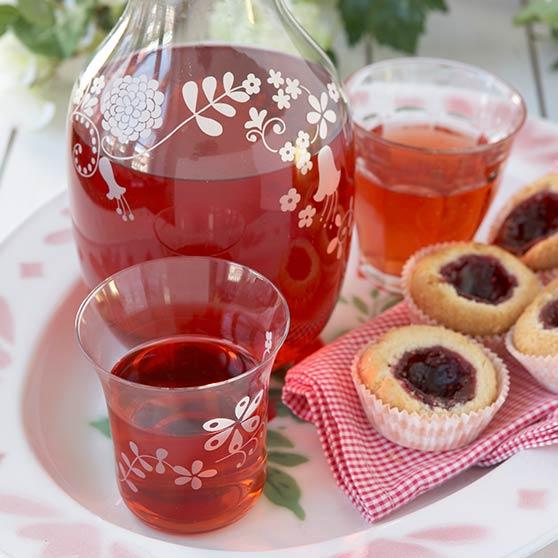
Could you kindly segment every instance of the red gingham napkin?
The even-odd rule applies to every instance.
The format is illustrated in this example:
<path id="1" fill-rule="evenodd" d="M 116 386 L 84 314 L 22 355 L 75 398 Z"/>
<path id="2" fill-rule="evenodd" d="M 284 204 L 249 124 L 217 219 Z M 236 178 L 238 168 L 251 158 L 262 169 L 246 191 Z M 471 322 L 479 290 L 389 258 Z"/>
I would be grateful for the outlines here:
<path id="1" fill-rule="evenodd" d="M 282 399 L 298 416 L 315 424 L 324 450 L 337 482 L 368 521 L 375 521 L 416 497 L 473 465 L 490 466 L 505 460 L 520 450 L 558 443 L 558 397 L 542 389 L 528 373 L 510 356 L 501 354 L 509 367 L 511 376 L 511 389 L 507 400 L 488 427 L 476 441 L 461 449 L 435 453 L 408 449 L 397 445 L 380 436 L 367 421 L 351 378 L 350 369 L 354 356 L 359 349 L 387 330 L 409 324 L 405 303 L 401 303 L 390 311 L 374 319 L 317 352 L 288 371 Z"/>

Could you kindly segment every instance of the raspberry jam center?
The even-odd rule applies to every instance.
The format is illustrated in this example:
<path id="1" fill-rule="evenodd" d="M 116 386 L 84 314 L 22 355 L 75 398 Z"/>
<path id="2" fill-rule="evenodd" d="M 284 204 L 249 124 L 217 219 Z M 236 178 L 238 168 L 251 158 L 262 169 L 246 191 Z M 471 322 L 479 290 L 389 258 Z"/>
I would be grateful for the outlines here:
<path id="1" fill-rule="evenodd" d="M 546 191 L 535 194 L 517 205 L 507 217 L 501 227 L 495 240 L 496 244 L 516 255 L 522 255 L 538 241 L 558 232 L 558 194 Z"/>
<path id="2" fill-rule="evenodd" d="M 549 329 L 558 328 L 558 300 L 553 300 L 544 305 L 541 310 L 539 315 L 539 319 L 542 324 L 544 329 Z"/>
<path id="3" fill-rule="evenodd" d="M 394 369 L 394 375 L 412 395 L 428 405 L 449 408 L 457 404 L 464 403 L 472 399 L 475 393 L 475 371 L 472 365 L 457 353 L 441 346 L 434 346 L 405 352 Z"/>
<path id="4" fill-rule="evenodd" d="M 465 255 L 453 262 L 447 264 L 441 268 L 440 273 L 445 280 L 452 285 L 460 296 L 474 301 L 496 305 L 512 297 L 513 288 L 518 285 L 516 278 L 509 274 L 500 262 L 492 256 L 476 255 Z"/>

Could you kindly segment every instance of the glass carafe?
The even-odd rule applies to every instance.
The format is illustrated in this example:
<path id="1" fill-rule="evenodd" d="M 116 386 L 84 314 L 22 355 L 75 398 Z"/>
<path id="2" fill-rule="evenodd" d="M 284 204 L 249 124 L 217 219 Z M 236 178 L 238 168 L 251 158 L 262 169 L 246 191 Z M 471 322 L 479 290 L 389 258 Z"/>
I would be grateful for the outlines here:
<path id="1" fill-rule="evenodd" d="M 129 0 L 123 15 L 75 84 L 69 112 L 70 188 L 73 223 L 84 278 L 91 287 L 114 272 L 135 263 L 172 254 L 215 255 L 247 265 L 271 279 L 285 295 L 291 311 L 292 327 L 278 363 L 295 360 L 316 339 L 334 308 L 345 271 L 353 222 L 353 160 L 351 127 L 344 94 L 327 57 L 296 22 L 282 0 Z"/>

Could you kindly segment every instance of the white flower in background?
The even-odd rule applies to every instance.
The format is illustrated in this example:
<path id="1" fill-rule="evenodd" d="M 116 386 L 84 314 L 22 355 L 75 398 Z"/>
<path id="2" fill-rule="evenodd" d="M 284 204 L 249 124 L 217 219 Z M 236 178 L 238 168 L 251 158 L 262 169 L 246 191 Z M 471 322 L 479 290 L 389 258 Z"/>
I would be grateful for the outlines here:
<path id="1" fill-rule="evenodd" d="M 199 460 L 194 460 L 191 466 L 191 471 L 181 466 L 174 466 L 173 469 L 177 474 L 184 475 L 175 479 L 175 484 L 180 486 L 190 483 L 191 488 L 194 490 L 199 490 L 203 484 L 200 478 L 210 478 L 217 475 L 217 470 L 211 469 L 203 470 L 203 462 Z"/>
<path id="2" fill-rule="evenodd" d="M 267 83 L 271 84 L 277 89 L 279 89 L 285 82 L 280 71 L 276 71 L 272 69 L 270 69 L 269 74 L 269 76 L 267 80 Z"/>
<path id="3" fill-rule="evenodd" d="M 280 156 L 282 161 L 285 162 L 289 162 L 294 160 L 295 156 L 295 148 L 292 143 L 289 141 L 284 144 L 284 145 L 279 151 Z"/>
<path id="4" fill-rule="evenodd" d="M 331 123 L 335 123 L 337 118 L 336 113 L 332 110 L 327 108 L 329 100 L 328 96 L 324 91 L 319 100 L 313 95 L 309 95 L 308 100 L 309 103 L 314 110 L 307 114 L 307 121 L 311 124 L 317 124 L 319 128 L 319 134 L 321 139 L 325 139 L 327 136 L 327 128 L 328 130 L 327 122 Z"/>
<path id="5" fill-rule="evenodd" d="M 282 212 L 291 212 L 295 210 L 297 206 L 301 199 L 301 197 L 297 190 L 293 187 L 294 188 L 290 188 L 288 192 L 279 199 Z"/>
<path id="6" fill-rule="evenodd" d="M 313 222 L 313 219 L 316 213 L 316 209 L 310 205 L 307 205 L 304 209 L 300 211 L 298 215 L 299 219 L 299 225 L 298 223 L 299 228 L 307 228 L 311 226 Z"/>
<path id="7" fill-rule="evenodd" d="M 339 91 L 336 84 L 332 82 L 327 85 L 329 95 L 331 99 L 334 103 L 338 103 L 340 96 Z"/>
<path id="8" fill-rule="evenodd" d="M 245 89 L 246 93 L 249 95 L 259 94 L 260 92 L 261 80 L 252 73 L 250 73 L 247 77 L 242 83 L 242 85 Z"/>
<path id="9" fill-rule="evenodd" d="M 101 75 L 102 76 L 95 77 L 93 80 L 90 91 L 92 95 L 99 95 L 103 89 L 105 85 L 105 77 Z"/>
<path id="10" fill-rule="evenodd" d="M 300 149 L 305 150 L 309 147 L 310 143 L 310 135 L 307 133 L 303 131 L 299 131 L 298 134 L 296 141 L 296 146 Z"/>
<path id="11" fill-rule="evenodd" d="M 286 93 L 290 95 L 295 101 L 302 92 L 300 86 L 300 82 L 298 79 L 294 79 L 286 78 L 286 85 L 285 89 Z"/>
<path id="12" fill-rule="evenodd" d="M 278 109 L 282 110 L 291 108 L 290 97 L 283 89 L 279 89 L 276 94 L 271 98 L 276 102 Z"/>
<path id="13" fill-rule="evenodd" d="M 158 90 L 158 80 L 149 79 L 145 76 L 133 77 L 128 75 L 117 79 L 106 89 L 101 102 L 101 110 L 103 114 L 102 126 L 104 130 L 109 131 L 116 139 L 125 144 L 148 136 L 152 131 L 161 127 L 163 121 L 162 116 L 162 105 L 164 101 L 164 94 Z"/>
<path id="14" fill-rule="evenodd" d="M 51 71 L 52 66 L 48 59 L 36 55 L 27 49 L 11 32 L 7 32 L 0 39 L 0 107 L 0 123 L 7 127 L 20 127 L 30 129 L 37 129 L 47 124 L 54 114 L 55 106 L 52 102 L 42 97 L 44 90 L 36 84 Z"/>

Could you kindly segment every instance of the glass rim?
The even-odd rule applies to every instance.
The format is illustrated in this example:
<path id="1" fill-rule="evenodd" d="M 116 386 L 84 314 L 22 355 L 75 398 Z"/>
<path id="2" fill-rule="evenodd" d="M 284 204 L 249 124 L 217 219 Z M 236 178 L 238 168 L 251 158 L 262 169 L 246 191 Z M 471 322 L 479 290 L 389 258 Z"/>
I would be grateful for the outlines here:
<path id="1" fill-rule="evenodd" d="M 352 123 L 357 130 L 371 136 L 376 141 L 387 146 L 425 154 L 438 155 L 458 155 L 478 153 L 483 153 L 501 145 L 515 136 L 523 126 L 527 117 L 527 107 L 523 97 L 519 91 L 505 80 L 482 68 L 465 63 L 448 59 L 432 57 L 400 57 L 366 65 L 352 72 L 343 82 L 348 94 L 350 106 L 350 86 L 353 81 L 372 69 L 391 66 L 397 66 L 411 63 L 423 65 L 444 65 L 489 78 L 510 92 L 512 97 L 517 97 L 520 114 L 518 121 L 514 128 L 498 141 L 461 148 L 430 148 L 414 146 L 386 139 L 366 129 L 353 118 Z"/>
<path id="2" fill-rule="evenodd" d="M 91 290 L 80 304 L 74 322 L 74 330 L 78 345 L 82 353 L 98 372 L 108 379 L 132 388 L 154 392 L 170 394 L 181 393 L 192 393 L 210 389 L 218 389 L 232 384 L 251 375 L 272 362 L 283 345 L 289 332 L 291 319 L 289 307 L 284 296 L 274 283 L 258 272 L 247 266 L 232 261 L 210 256 L 170 256 L 142 262 L 125 268 L 112 274 Z M 99 364 L 89 353 L 82 342 L 83 336 L 81 329 L 83 315 L 86 309 L 98 293 L 102 291 L 108 284 L 116 278 L 139 268 L 177 260 L 212 261 L 220 265 L 237 266 L 268 286 L 275 292 L 278 298 L 278 304 L 284 307 L 286 316 L 283 332 L 274 349 L 258 363 L 239 375 L 228 379 L 199 386 L 169 387 L 152 386 L 131 381 L 114 375 Z M 158 340 L 155 338 L 145 343 Z"/>

